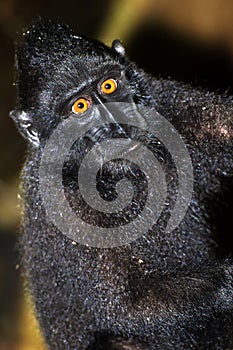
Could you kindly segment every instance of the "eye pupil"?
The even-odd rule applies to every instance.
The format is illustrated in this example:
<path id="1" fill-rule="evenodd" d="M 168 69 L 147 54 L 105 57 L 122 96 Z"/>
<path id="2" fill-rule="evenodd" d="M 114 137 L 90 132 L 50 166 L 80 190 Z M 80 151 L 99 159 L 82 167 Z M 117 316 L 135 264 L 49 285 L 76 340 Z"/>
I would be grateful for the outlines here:
<path id="1" fill-rule="evenodd" d="M 78 108 L 81 109 L 85 108 L 84 107 L 84 103 L 83 102 L 79 102 L 78 104 Z"/>
<path id="2" fill-rule="evenodd" d="M 112 86 L 110 83 L 106 83 L 108 84 L 105 84 L 105 89 L 110 90 Z"/>

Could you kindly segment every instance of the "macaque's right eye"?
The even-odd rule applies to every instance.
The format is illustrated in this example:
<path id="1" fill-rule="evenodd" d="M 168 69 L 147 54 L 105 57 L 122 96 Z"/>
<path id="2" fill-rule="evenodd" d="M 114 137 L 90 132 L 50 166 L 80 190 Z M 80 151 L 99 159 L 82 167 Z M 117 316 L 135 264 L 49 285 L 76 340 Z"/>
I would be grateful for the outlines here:
<path id="1" fill-rule="evenodd" d="M 81 114 L 85 112 L 89 107 L 91 103 L 87 98 L 81 97 L 76 100 L 72 106 L 72 112 L 75 114 Z"/>

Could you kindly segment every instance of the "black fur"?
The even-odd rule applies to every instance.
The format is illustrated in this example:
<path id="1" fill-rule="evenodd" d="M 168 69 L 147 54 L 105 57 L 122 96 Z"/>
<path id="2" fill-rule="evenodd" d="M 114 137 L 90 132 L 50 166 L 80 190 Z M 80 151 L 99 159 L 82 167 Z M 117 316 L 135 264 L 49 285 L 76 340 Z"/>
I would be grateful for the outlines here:
<path id="1" fill-rule="evenodd" d="M 37 316 L 48 346 L 52 349 L 116 349 L 138 350 L 152 349 L 181 350 L 194 349 L 233 349 L 233 273 L 231 260 L 223 257 L 228 247 L 222 248 L 223 237 L 232 234 L 233 134 L 233 98 L 196 90 L 179 82 L 158 80 L 144 73 L 126 58 L 118 41 L 110 49 L 99 42 L 82 37 L 78 39 L 73 31 L 63 24 L 39 21 L 32 26 L 17 49 L 18 95 L 16 110 L 11 113 L 22 134 L 30 141 L 26 161 L 22 175 L 22 192 L 24 211 L 22 243 L 25 268 L 30 289 L 34 298 Z M 90 94 L 95 90 L 94 82 L 106 74 L 106 70 L 125 73 L 121 95 L 112 98 L 118 101 L 134 101 L 137 105 L 152 107 L 171 122 L 183 138 L 188 148 L 194 166 L 194 188 L 192 201 L 184 219 L 172 233 L 165 233 L 165 221 L 172 208 L 168 208 L 155 227 L 130 244 L 108 249 L 93 248 L 79 244 L 75 245 L 50 222 L 46 215 L 38 188 L 38 171 L 43 147 L 51 133 L 64 117 L 69 117 L 69 101 L 75 90 L 81 86 Z M 72 183 L 77 170 L 78 162 L 73 166 L 74 159 L 83 157 L 83 150 L 91 141 L 82 140 L 74 145 L 69 159 L 64 170 L 64 185 L 69 199 L 76 210 L 80 210 Z M 165 151 L 151 138 L 153 152 L 159 152 L 163 166 L 171 175 L 174 170 Z M 110 169 L 106 168 L 102 180 L 104 191 L 99 180 L 99 190 L 104 192 Z M 92 222 L 97 222 L 99 217 L 93 216 Z M 113 132 L 107 129 L 103 133 Z M 134 130 L 125 130 L 127 134 Z M 124 175 L 128 174 L 127 166 Z M 225 225 L 227 219 L 230 226 Z"/>

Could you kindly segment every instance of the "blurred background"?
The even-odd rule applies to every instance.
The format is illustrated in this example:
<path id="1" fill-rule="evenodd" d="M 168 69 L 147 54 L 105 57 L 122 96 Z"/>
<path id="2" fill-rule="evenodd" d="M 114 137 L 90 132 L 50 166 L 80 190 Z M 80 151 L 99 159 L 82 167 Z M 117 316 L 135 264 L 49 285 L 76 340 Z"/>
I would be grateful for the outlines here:
<path id="1" fill-rule="evenodd" d="M 24 161 L 25 144 L 8 115 L 10 110 L 14 108 L 16 93 L 14 82 L 14 43 L 18 35 L 30 24 L 31 20 L 38 17 L 60 19 L 67 23 L 79 32 L 101 40 L 108 44 L 118 37 L 125 45 L 128 56 L 146 70 L 158 77 L 170 78 L 191 83 L 195 86 L 199 86 L 220 92 L 226 92 L 232 95 L 233 81 L 233 0 L 227 0 L 68 0 L 64 1 L 46 0 L 0 0 L 0 138 L 0 350 L 39 350 L 46 349 L 38 330 L 31 306 L 30 298 L 23 293 L 23 282 L 19 274 L 20 264 L 17 248 L 17 239 L 19 230 L 20 214 L 17 199 L 17 191 L 20 170 Z"/>

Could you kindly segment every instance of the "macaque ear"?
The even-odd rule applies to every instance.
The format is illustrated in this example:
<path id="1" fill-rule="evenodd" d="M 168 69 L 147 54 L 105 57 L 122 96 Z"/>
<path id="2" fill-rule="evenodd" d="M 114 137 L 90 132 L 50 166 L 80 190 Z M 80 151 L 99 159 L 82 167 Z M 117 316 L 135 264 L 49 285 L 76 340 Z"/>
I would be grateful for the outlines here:
<path id="1" fill-rule="evenodd" d="M 33 124 L 29 114 L 23 111 L 20 111 L 14 110 L 10 112 L 10 116 L 15 122 L 17 126 L 19 131 L 22 135 L 25 138 L 32 144 L 37 148 L 39 147 L 40 143 L 38 133 L 33 126 Z"/>
<path id="2" fill-rule="evenodd" d="M 121 40 L 115 39 L 112 43 L 112 48 L 111 46 L 112 50 L 113 50 L 119 55 L 123 57 L 124 55 L 125 57 L 125 49 L 123 45 L 120 41 Z"/>

